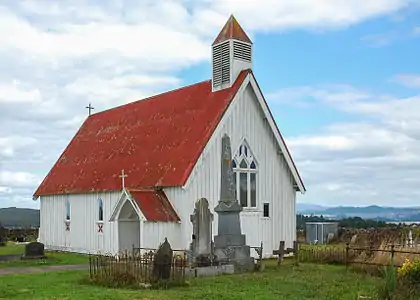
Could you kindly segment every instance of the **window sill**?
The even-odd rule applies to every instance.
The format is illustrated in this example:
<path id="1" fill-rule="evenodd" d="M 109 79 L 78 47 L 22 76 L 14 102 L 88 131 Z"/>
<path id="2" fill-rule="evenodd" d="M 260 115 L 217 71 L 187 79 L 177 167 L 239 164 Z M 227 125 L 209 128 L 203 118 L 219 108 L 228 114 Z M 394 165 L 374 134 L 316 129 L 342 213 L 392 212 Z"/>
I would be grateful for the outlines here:
<path id="1" fill-rule="evenodd" d="M 104 221 L 96 221 L 97 224 L 104 224 Z"/>

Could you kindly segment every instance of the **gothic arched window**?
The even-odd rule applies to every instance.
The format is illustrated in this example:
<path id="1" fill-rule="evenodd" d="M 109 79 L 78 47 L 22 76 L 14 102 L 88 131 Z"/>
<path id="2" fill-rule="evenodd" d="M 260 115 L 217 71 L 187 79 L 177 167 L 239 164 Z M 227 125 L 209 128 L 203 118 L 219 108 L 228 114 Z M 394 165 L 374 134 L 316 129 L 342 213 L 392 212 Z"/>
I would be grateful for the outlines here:
<path id="1" fill-rule="evenodd" d="M 248 145 L 244 139 L 237 152 L 232 160 L 232 165 L 235 175 L 236 194 L 242 207 L 255 208 L 257 207 L 256 190 L 257 168 L 257 164 L 250 150 Z"/>
<path id="2" fill-rule="evenodd" d="M 69 222 L 70 218 L 70 204 L 69 199 L 66 199 L 66 220 L 68 220 Z"/>
<path id="3" fill-rule="evenodd" d="M 99 221 L 103 221 L 103 202 L 101 198 L 99 200 Z"/>

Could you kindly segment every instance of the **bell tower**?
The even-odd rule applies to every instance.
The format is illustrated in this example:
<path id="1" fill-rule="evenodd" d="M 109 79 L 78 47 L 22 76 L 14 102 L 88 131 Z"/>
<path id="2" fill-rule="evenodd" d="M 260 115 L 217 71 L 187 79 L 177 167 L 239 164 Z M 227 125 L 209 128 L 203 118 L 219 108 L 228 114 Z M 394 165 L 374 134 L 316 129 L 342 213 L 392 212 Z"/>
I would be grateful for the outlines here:
<path id="1" fill-rule="evenodd" d="M 240 72 L 243 70 L 252 68 L 252 42 L 237 21 L 233 15 L 231 15 L 212 45 L 212 90 L 213 92 L 231 87 L 235 81 Z"/>

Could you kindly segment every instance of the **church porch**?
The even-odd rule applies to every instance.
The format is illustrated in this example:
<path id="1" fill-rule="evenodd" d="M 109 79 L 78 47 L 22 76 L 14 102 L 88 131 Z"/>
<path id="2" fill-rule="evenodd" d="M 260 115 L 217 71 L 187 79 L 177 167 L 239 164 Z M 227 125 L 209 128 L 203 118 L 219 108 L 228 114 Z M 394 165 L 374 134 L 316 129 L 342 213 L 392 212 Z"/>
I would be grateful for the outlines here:
<path id="1" fill-rule="evenodd" d="M 132 251 L 133 247 L 138 248 L 151 248 L 155 249 L 167 238 L 171 245 L 175 246 L 180 238 L 181 232 L 180 219 L 163 191 L 153 190 L 123 190 L 120 200 L 117 204 L 110 220 L 112 222 L 117 222 L 118 232 L 118 251 Z"/>

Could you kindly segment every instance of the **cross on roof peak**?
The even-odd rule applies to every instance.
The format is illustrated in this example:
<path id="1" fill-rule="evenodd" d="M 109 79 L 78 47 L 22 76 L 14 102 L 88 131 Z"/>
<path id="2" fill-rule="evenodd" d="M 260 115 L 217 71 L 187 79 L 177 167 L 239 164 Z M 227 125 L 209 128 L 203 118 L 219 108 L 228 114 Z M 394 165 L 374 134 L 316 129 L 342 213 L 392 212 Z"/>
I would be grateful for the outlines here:
<path id="1" fill-rule="evenodd" d="M 85 107 L 89 110 L 89 117 L 91 115 L 91 111 L 94 110 L 94 107 L 91 106 L 91 103 L 89 103 L 89 105 Z"/>
<path id="2" fill-rule="evenodd" d="M 129 176 L 128 175 L 124 173 L 124 169 L 122 169 L 121 175 L 118 176 L 121 178 L 122 178 L 122 187 L 124 190 L 125 186 L 125 178 Z"/>

